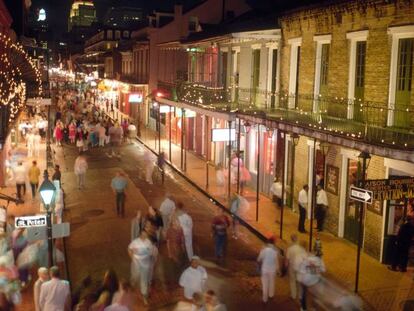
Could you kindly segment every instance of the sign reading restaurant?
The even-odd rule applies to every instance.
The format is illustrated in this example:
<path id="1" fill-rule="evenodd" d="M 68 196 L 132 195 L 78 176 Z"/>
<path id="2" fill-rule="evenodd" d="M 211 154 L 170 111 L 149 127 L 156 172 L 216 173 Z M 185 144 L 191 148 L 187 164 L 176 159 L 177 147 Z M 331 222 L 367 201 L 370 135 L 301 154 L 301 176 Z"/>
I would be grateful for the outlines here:
<path id="1" fill-rule="evenodd" d="M 373 192 L 373 199 L 382 201 L 383 200 L 398 200 L 406 198 L 414 198 L 414 178 L 408 177 L 402 177 L 404 178 L 393 179 L 367 180 L 365 183 L 364 188 Z"/>
<path id="2" fill-rule="evenodd" d="M 37 227 L 46 226 L 47 222 L 46 221 L 46 215 L 41 215 L 37 216 L 33 216 L 17 217 L 15 219 L 15 227 L 18 228 L 22 228 Z"/>

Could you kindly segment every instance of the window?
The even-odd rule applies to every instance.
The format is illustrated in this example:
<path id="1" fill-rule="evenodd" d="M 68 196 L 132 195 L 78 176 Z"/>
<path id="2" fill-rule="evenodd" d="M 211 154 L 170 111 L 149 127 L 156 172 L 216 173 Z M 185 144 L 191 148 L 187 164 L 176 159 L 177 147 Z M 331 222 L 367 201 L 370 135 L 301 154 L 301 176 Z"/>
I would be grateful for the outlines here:
<path id="1" fill-rule="evenodd" d="M 108 30 L 107 33 L 107 38 L 111 40 L 113 37 L 113 31 L 112 30 Z"/>
<path id="2" fill-rule="evenodd" d="M 115 33 L 115 38 L 116 40 L 120 39 L 121 33 L 119 30 L 116 30 Z"/>
<path id="3" fill-rule="evenodd" d="M 124 38 L 128 38 L 129 36 L 129 32 L 127 31 L 123 31 L 123 36 Z"/>
<path id="4" fill-rule="evenodd" d="M 329 59 L 329 53 L 330 49 L 331 35 L 321 35 L 313 37 L 316 44 L 315 68 L 314 93 L 315 100 L 313 104 L 313 111 L 317 111 L 320 109 L 319 105 L 319 101 L 317 100 L 320 96 L 324 96 L 328 95 L 328 81 Z"/>
<path id="5" fill-rule="evenodd" d="M 321 59 L 321 65 L 320 86 L 320 92 L 318 93 L 325 95 L 327 92 L 328 78 L 328 74 L 329 54 L 329 44 L 322 44 Z"/>
<path id="6" fill-rule="evenodd" d="M 192 32 L 196 32 L 198 29 L 198 18 L 193 16 L 192 15 L 189 19 L 189 31 Z"/>
<path id="7" fill-rule="evenodd" d="M 358 41 L 356 47 L 356 60 L 355 81 L 355 93 L 354 97 L 358 100 L 359 99 L 363 100 L 364 96 L 365 74 L 365 66 L 366 46 L 366 42 L 362 41 Z"/>

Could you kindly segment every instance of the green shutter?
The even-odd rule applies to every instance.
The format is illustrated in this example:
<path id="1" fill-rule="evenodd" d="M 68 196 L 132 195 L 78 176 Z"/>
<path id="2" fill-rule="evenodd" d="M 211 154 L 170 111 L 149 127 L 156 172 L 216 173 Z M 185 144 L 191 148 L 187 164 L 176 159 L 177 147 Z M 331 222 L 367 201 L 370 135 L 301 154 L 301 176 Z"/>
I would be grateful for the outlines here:
<path id="1" fill-rule="evenodd" d="M 355 101 L 354 104 L 354 120 L 364 122 L 363 113 L 364 91 L 365 81 L 365 68 L 366 46 L 366 41 L 359 41 L 356 45 L 355 79 L 354 94 Z"/>
<path id="2" fill-rule="evenodd" d="M 319 92 L 322 96 L 324 96 L 328 95 L 328 76 L 329 56 L 329 44 L 322 44 L 321 49 L 320 77 Z"/>

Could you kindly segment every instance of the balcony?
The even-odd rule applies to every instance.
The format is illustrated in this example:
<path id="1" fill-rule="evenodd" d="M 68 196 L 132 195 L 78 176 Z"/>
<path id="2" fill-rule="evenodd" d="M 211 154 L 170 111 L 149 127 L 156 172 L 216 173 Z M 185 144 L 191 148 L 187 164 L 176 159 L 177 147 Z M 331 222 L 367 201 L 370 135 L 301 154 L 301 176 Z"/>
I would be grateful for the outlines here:
<path id="1" fill-rule="evenodd" d="M 181 83 L 177 84 L 167 84 L 162 82 L 158 85 L 168 91 L 169 99 L 186 103 L 201 108 L 221 112 L 236 112 L 242 114 L 255 116 L 321 132 L 383 147 L 408 151 L 414 150 L 414 111 L 408 108 L 390 109 L 387 103 L 383 102 L 359 101 L 336 97 L 326 97 L 302 94 L 297 96 L 284 93 L 272 93 L 264 90 L 241 88 L 226 88 L 221 87 L 213 88 L 198 84 Z M 392 122 L 395 126 L 387 126 L 387 122 Z"/>

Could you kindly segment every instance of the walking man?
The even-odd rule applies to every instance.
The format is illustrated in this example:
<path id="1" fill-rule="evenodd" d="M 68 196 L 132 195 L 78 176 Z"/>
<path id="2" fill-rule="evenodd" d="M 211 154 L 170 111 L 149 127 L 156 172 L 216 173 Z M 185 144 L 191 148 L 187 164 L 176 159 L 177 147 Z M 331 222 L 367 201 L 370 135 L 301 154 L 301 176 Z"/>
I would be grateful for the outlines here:
<path id="1" fill-rule="evenodd" d="M 76 158 L 74 166 L 74 172 L 78 179 L 78 188 L 79 190 L 85 187 L 85 178 L 86 172 L 88 168 L 88 164 L 85 157 L 81 154 Z"/>
<path id="2" fill-rule="evenodd" d="M 34 284 L 33 287 L 33 293 L 35 307 L 35 311 L 41 311 L 39 303 L 40 296 L 40 292 L 42 284 L 48 281 L 49 277 L 48 273 L 48 269 L 44 267 L 42 267 L 38 269 L 38 278 Z"/>
<path id="3" fill-rule="evenodd" d="M 270 190 L 273 196 L 273 200 L 277 205 L 277 207 L 281 208 L 283 203 L 282 200 L 282 183 L 276 178 L 275 178 Z"/>
<path id="4" fill-rule="evenodd" d="M 193 300 L 193 294 L 198 293 L 202 294 L 205 290 L 205 286 L 208 276 L 206 269 L 200 265 L 200 258 L 197 256 L 192 256 L 190 266 L 184 271 L 180 277 L 179 281 L 179 285 L 184 288 L 184 297 L 189 300 Z"/>
<path id="5" fill-rule="evenodd" d="M 16 184 L 17 198 L 20 200 L 22 200 L 22 195 L 24 196 L 26 192 L 26 170 L 21 161 L 19 161 L 18 165 L 14 170 L 14 176 Z M 22 192 L 23 189 L 23 194 Z"/>
<path id="6" fill-rule="evenodd" d="M 224 209 L 220 210 L 222 211 L 218 211 L 218 214 L 213 218 L 212 225 L 212 231 L 215 243 L 215 253 L 217 260 L 222 260 L 224 257 L 225 250 L 227 242 L 227 231 L 230 225 L 230 222 L 228 218 L 225 214 Z"/>
<path id="7" fill-rule="evenodd" d="M 309 188 L 308 185 L 304 185 L 302 190 L 299 193 L 298 198 L 299 212 L 299 216 L 298 231 L 302 233 L 306 233 L 305 226 L 305 222 L 307 209 L 308 203 L 308 192 Z"/>
<path id="8" fill-rule="evenodd" d="M 45 311 L 71 311 L 71 305 L 70 288 L 68 282 L 60 279 L 60 274 L 59 269 L 56 265 L 50 268 L 50 274 L 51 280 L 46 282 L 41 285 L 40 296 L 39 302 L 40 310 Z"/>
<path id="9" fill-rule="evenodd" d="M 300 289 L 300 285 L 297 278 L 297 273 L 299 269 L 299 266 L 302 261 L 307 255 L 305 248 L 301 246 L 298 242 L 298 238 L 296 234 L 291 234 L 291 243 L 286 252 L 285 266 L 287 266 L 289 278 L 290 291 L 292 299 L 296 299 L 300 296 L 299 289 Z"/>
<path id="10" fill-rule="evenodd" d="M 29 180 L 31 187 L 32 193 L 32 197 L 34 200 L 36 193 L 39 183 L 40 170 L 37 166 L 37 162 L 36 161 L 32 161 L 32 165 L 28 172 Z"/>
<path id="11" fill-rule="evenodd" d="M 104 147 L 105 143 L 106 135 L 106 130 L 104 126 L 102 124 L 101 127 L 100 125 L 98 129 L 99 145 L 100 147 Z"/>
<path id="12" fill-rule="evenodd" d="M 328 200 L 326 191 L 324 190 L 320 184 L 317 187 L 316 205 L 315 216 L 317 223 L 317 230 L 318 232 L 323 231 L 324 223 L 328 206 Z"/>
<path id="13" fill-rule="evenodd" d="M 280 271 L 279 270 L 279 251 L 275 248 L 274 243 L 275 242 L 274 237 L 268 239 L 267 244 L 261 251 L 257 259 L 258 264 L 260 264 L 261 277 L 262 287 L 262 298 L 264 303 L 267 303 L 269 298 L 271 299 L 274 297 L 276 272 Z"/>
<path id="14" fill-rule="evenodd" d="M 120 216 L 124 217 L 124 213 L 125 199 L 126 196 L 125 191 L 126 188 L 128 183 L 127 180 L 122 172 L 117 172 L 115 177 L 112 179 L 111 183 L 111 187 L 116 196 L 116 203 L 117 215 Z"/>
<path id="15" fill-rule="evenodd" d="M 163 221 L 164 232 L 166 233 L 169 227 L 171 220 L 171 218 L 175 210 L 176 206 L 172 196 L 170 193 L 166 193 L 165 198 L 165 200 L 161 203 L 159 211 L 160 211 Z"/>
<path id="16" fill-rule="evenodd" d="M 184 234 L 184 239 L 186 252 L 189 260 L 191 261 L 193 256 L 193 252 L 192 237 L 193 222 L 191 217 L 184 209 L 183 203 L 179 202 L 178 204 L 177 202 L 177 217 Z"/>

